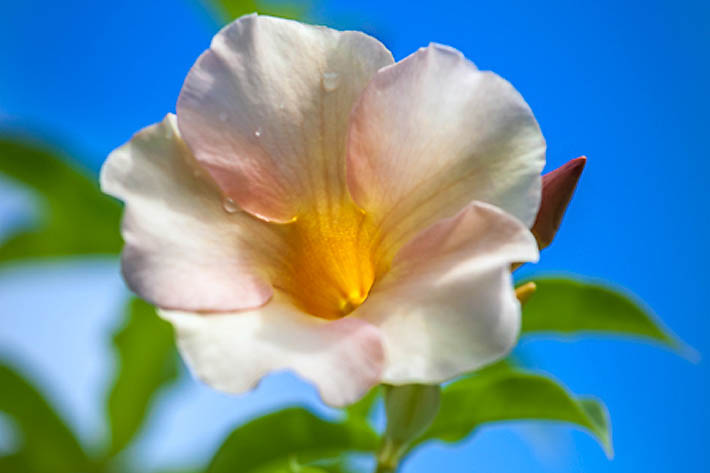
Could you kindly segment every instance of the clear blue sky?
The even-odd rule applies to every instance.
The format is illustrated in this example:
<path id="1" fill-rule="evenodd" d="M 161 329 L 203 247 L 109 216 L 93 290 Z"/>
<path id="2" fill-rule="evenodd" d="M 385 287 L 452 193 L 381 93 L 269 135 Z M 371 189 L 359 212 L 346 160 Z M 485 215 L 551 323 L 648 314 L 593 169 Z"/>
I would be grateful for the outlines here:
<path id="1" fill-rule="evenodd" d="M 706 248 L 710 235 L 707 187 L 710 163 L 707 157 L 710 68 L 710 3 L 682 1 L 427 2 L 362 0 L 357 2 L 318 2 L 311 11 L 311 20 L 339 28 L 362 29 L 380 38 L 399 59 L 431 41 L 453 45 L 483 69 L 492 69 L 513 83 L 531 105 L 547 138 L 549 169 L 583 153 L 590 159 L 558 240 L 527 273 L 564 271 L 612 281 L 641 296 L 677 334 L 707 357 L 710 353 L 707 268 L 710 261 Z M 173 110 L 185 74 L 218 26 L 193 0 L 55 2 L 30 0 L 3 4 L 0 29 L 0 130 L 23 131 L 58 145 L 96 172 L 107 153 L 139 129 Z M 669 352 L 649 345 L 608 339 L 565 342 L 546 340 L 525 342 L 518 351 L 530 364 L 563 380 L 576 393 L 597 395 L 607 403 L 612 417 L 617 457 L 610 463 L 591 437 L 564 427 L 524 423 L 486 428 L 474 440 L 456 448 L 437 446 L 420 451 L 404 466 L 405 473 L 439 471 L 514 472 L 702 472 L 710 470 L 707 427 L 710 423 L 708 362 L 693 364 Z M 99 403 L 111 368 L 107 340 L 124 293 L 115 261 L 38 266 L 0 271 L 0 356 L 14 360 L 54 397 L 87 440 L 101 432 Z M 235 420 L 296 400 L 316 405 L 314 391 L 291 376 L 272 376 L 256 393 L 236 399 L 223 396 L 188 380 L 164 399 L 137 452 L 146 465 L 187 464 L 205 456 Z M 0 185 L 0 227 L 29 209 L 27 195 Z"/>

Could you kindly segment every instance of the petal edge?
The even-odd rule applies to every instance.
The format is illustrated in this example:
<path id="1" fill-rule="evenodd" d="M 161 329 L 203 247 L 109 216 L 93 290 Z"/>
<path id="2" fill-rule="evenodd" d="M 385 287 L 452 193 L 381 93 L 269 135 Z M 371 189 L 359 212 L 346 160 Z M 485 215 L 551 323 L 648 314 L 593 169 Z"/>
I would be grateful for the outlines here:
<path id="1" fill-rule="evenodd" d="M 203 315 L 172 311 L 160 311 L 160 315 L 175 325 L 180 350 L 194 374 L 212 387 L 233 394 L 238 394 L 253 389 L 266 374 L 288 369 L 314 384 L 325 402 L 330 405 L 340 407 L 354 402 L 367 393 L 372 386 L 379 383 L 384 358 L 379 331 L 365 321 L 352 318 L 327 321 L 302 313 L 277 292 L 269 303 L 258 309 L 228 314 Z"/>
<path id="2" fill-rule="evenodd" d="M 520 306 L 513 288 L 510 264 L 516 261 L 537 261 L 538 253 L 534 237 L 521 222 L 497 208 L 478 201 L 468 206 L 456 216 L 436 223 L 423 231 L 402 249 L 396 258 L 391 271 L 355 313 L 381 329 L 386 356 L 386 365 L 382 381 L 393 384 L 423 383 L 427 384 L 438 383 L 493 362 L 507 354 L 516 341 L 520 326 Z"/>

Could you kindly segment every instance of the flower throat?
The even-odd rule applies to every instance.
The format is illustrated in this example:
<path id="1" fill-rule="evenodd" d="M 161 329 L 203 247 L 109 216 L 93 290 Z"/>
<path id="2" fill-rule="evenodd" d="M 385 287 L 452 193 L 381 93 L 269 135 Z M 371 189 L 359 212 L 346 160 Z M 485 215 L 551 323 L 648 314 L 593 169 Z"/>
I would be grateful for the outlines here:
<path id="1" fill-rule="evenodd" d="M 352 202 L 346 202 L 323 211 L 313 211 L 302 214 L 286 228 L 287 238 L 291 252 L 287 257 L 288 267 L 275 281 L 275 285 L 289 294 L 304 311 L 321 318 L 334 319 L 347 315 L 365 301 L 377 277 L 383 272 L 377 249 L 377 227 L 369 216 Z"/>

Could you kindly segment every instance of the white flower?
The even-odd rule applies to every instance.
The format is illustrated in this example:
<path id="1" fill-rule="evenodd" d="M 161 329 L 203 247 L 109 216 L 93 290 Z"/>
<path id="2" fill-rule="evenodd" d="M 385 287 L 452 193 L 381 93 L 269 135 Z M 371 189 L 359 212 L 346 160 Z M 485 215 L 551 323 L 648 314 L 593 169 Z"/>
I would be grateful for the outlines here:
<path id="1" fill-rule="evenodd" d="M 356 400 L 375 384 L 437 383 L 505 357 L 517 339 L 521 309 L 515 297 L 509 268 L 511 263 L 537 260 L 539 250 L 529 229 L 539 209 L 545 142 L 530 109 L 512 85 L 493 73 L 480 71 L 456 50 L 433 44 L 396 63 L 384 45 L 363 33 L 338 31 L 254 14 L 239 19 L 221 30 L 187 75 L 174 115 L 144 130 L 110 155 L 100 175 L 103 190 L 125 201 L 123 271 L 127 283 L 137 294 L 159 307 L 161 315 L 175 324 L 181 352 L 196 375 L 216 388 L 235 393 L 252 388 L 267 372 L 288 369 L 315 383 L 327 404 L 344 405 Z"/>

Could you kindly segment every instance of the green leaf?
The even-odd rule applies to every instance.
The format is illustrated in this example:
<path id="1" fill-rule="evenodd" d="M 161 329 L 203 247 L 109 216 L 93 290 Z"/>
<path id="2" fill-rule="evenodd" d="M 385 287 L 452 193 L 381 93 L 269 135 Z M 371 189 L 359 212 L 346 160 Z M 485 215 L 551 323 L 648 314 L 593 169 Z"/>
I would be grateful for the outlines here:
<path id="1" fill-rule="evenodd" d="M 203 469 L 201 468 L 174 468 L 176 469 L 159 470 L 154 473 L 203 473 Z"/>
<path id="2" fill-rule="evenodd" d="M 24 471 L 36 473 L 74 473 L 91 470 L 90 463 L 76 438 L 72 432 L 44 398 L 29 382 L 7 365 L 0 364 L 0 410 L 11 418 L 23 436 L 20 451 L 16 454 L 4 457 L 0 463 L 4 468 L 0 471 L 14 471 L 5 468 L 11 465 Z"/>
<path id="3" fill-rule="evenodd" d="M 30 473 L 35 472 L 21 453 L 16 453 L 14 454 L 8 455 L 0 457 L 0 472 L 7 473 Z"/>
<path id="4" fill-rule="evenodd" d="M 172 328 L 170 324 L 159 318 L 150 305 L 138 299 L 133 299 L 126 308 L 127 322 L 114 337 L 114 345 L 119 363 L 118 372 L 108 398 L 107 408 L 111 435 L 111 442 L 108 455 L 112 456 L 119 452 L 131 441 L 142 425 L 151 402 L 159 391 L 177 378 L 178 365 Z"/>
<path id="5" fill-rule="evenodd" d="M 533 420 L 560 421 L 574 424 L 593 434 L 605 449 L 608 455 L 612 454 L 610 427 L 606 411 L 602 404 L 592 399 L 575 397 L 555 381 L 547 377 L 500 367 L 494 370 L 479 373 L 452 383 L 443 390 L 440 410 L 431 427 L 416 443 L 439 439 L 448 442 L 456 442 L 465 438 L 479 427 L 487 423 L 528 419 Z"/>
<path id="6" fill-rule="evenodd" d="M 327 458 L 351 451 L 373 451 L 378 445 L 378 435 L 362 421 L 331 422 L 322 419 L 302 408 L 289 408 L 253 420 L 233 431 L 221 446 L 207 469 L 208 473 L 252 473 L 272 466 L 286 465 L 294 459 L 304 462 L 319 458 Z"/>
<path id="7" fill-rule="evenodd" d="M 523 335 L 550 332 L 572 335 L 588 333 L 625 334 L 654 340 L 679 349 L 679 343 L 664 330 L 647 308 L 630 296 L 612 288 L 603 285 L 566 278 L 546 278 L 533 278 L 537 286 L 535 293 L 523 307 L 522 330 Z"/>
<path id="8" fill-rule="evenodd" d="M 290 460 L 284 464 L 272 467 L 268 467 L 263 469 L 259 469 L 259 473 L 329 473 L 328 470 L 319 467 L 308 465 L 304 465 L 294 460 Z"/>
<path id="9" fill-rule="evenodd" d="M 262 468 L 260 466 L 254 473 L 352 473 L 345 464 L 344 458 L 340 457 L 321 459 L 316 460 L 310 463 L 304 464 L 298 461 L 295 457 L 291 457 L 288 461 L 280 461 L 275 463 L 271 463 L 267 466 Z"/>
<path id="10" fill-rule="evenodd" d="M 172 469 L 163 470 L 159 470 L 154 473 L 203 473 L 203 469 L 201 468 L 170 468 Z"/>
<path id="11" fill-rule="evenodd" d="M 8 139 L 0 139 L 0 173 L 31 188 L 40 199 L 41 219 L 36 227 L 18 232 L 0 245 L 0 262 L 25 259 L 75 255 L 117 254 L 121 247 L 119 225 L 121 209 L 119 204 L 100 192 L 96 178 L 84 173 L 50 150 Z"/>
<path id="12" fill-rule="evenodd" d="M 220 22 L 225 24 L 241 16 L 252 13 L 256 13 L 292 19 L 302 19 L 310 6 L 310 1 L 306 0 L 276 1 L 242 0 L 202 0 L 205 5 L 216 17 Z"/>

